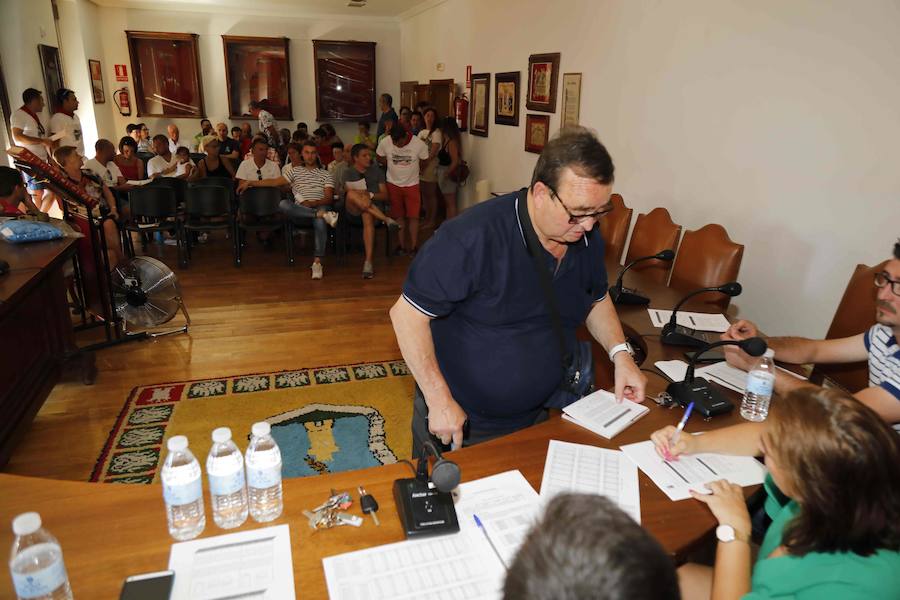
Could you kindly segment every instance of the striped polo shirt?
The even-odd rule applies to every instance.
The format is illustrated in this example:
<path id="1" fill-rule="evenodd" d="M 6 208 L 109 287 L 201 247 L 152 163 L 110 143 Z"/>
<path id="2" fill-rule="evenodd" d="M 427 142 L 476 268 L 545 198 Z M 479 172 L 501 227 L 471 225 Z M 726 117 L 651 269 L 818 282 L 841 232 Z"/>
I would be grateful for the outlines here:
<path id="1" fill-rule="evenodd" d="M 297 198 L 297 194 L 305 200 L 314 200 L 323 199 L 326 187 L 334 188 L 333 175 L 323 168 L 310 169 L 303 166 L 294 166 L 289 163 L 282 170 L 282 175 L 291 185 L 292 192 Z M 330 204 L 333 198 L 327 198 Z"/>
<path id="2" fill-rule="evenodd" d="M 866 348 L 869 354 L 868 362 L 869 370 L 869 385 L 880 387 L 889 393 L 900 402 L 900 346 L 890 327 L 876 323 L 865 333 L 864 340 Z"/>

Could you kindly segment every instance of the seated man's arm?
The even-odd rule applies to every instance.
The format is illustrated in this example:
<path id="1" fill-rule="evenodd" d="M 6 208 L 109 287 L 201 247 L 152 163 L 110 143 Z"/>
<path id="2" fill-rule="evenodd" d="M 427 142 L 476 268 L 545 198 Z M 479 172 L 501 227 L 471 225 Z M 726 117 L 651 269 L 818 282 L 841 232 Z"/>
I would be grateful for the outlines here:
<path id="1" fill-rule="evenodd" d="M 895 395 L 889 390 L 879 386 L 872 386 L 864 389 L 854 394 L 854 397 L 877 413 L 889 424 L 900 423 L 900 396 Z"/>
<path id="2" fill-rule="evenodd" d="M 241 193 L 251 187 L 280 187 L 290 185 L 288 181 L 282 176 L 279 177 L 260 180 L 248 179 L 238 179 L 237 193 Z"/>
<path id="3" fill-rule="evenodd" d="M 625 338 L 616 310 L 608 294 L 600 300 L 594 303 L 586 320 L 586 324 L 591 334 L 604 348 L 608 352 L 615 346 L 624 342 Z M 616 354 L 613 358 L 615 369 L 615 397 L 621 401 L 623 397 L 635 402 L 643 402 L 647 378 L 642 374 L 629 353 L 623 351 Z"/>

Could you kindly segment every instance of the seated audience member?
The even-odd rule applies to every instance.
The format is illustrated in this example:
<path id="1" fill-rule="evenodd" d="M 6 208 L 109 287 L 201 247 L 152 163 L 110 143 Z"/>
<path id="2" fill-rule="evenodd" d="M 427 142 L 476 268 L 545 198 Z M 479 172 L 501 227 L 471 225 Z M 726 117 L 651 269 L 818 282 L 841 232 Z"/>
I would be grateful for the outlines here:
<path id="1" fill-rule="evenodd" d="M 326 142 L 327 144 L 332 145 L 337 142 L 343 143 L 342 139 L 338 135 L 334 127 L 331 123 L 326 123 L 322 125 L 322 128 L 325 132 L 327 137 Z"/>
<path id="2" fill-rule="evenodd" d="M 194 136 L 193 141 L 193 147 L 196 151 L 201 152 L 200 148 L 201 140 L 206 137 L 215 133 L 210 120 L 206 119 L 201 119 L 200 123 L 201 127 L 201 131 Z"/>
<path id="3" fill-rule="evenodd" d="M 304 130 L 295 130 L 292 134 L 291 138 L 291 142 L 294 143 L 301 144 L 306 141 L 309 137 L 308 133 Z"/>
<path id="4" fill-rule="evenodd" d="M 318 158 L 322 167 L 327 168 L 333 159 L 332 149 L 328 141 L 329 137 L 327 132 L 323 127 L 321 127 L 313 132 L 313 140 L 317 149 Z"/>
<path id="5" fill-rule="evenodd" d="M 421 203 L 419 183 L 420 161 L 426 161 L 429 157 L 429 149 L 422 140 L 414 136 L 403 127 L 397 126 L 392 129 L 389 137 L 384 139 L 379 143 L 376 154 L 387 167 L 387 186 L 391 204 L 391 216 L 401 222 L 401 227 L 398 254 L 417 253 L 419 218 Z M 408 242 L 405 235 L 408 231 Z"/>
<path id="6" fill-rule="evenodd" d="M 436 171 L 439 190 L 444 200 L 447 220 L 454 218 L 458 212 L 458 205 L 457 194 L 460 184 L 452 179 L 457 169 L 462 162 L 462 148 L 460 132 L 456 120 L 452 117 L 446 117 L 443 121 L 441 129 L 442 146 L 437 155 L 438 163 Z"/>
<path id="7" fill-rule="evenodd" d="M 872 409 L 889 423 L 900 423 L 900 322 L 900 241 L 893 246 L 893 258 L 887 262 L 883 272 L 876 275 L 874 283 L 877 289 L 875 323 L 867 332 L 846 338 L 827 340 L 814 340 L 796 337 L 781 337 L 767 338 L 767 344 L 774 350 L 776 359 L 795 364 L 818 363 L 849 363 L 867 360 L 869 365 L 869 387 L 854 394 L 855 398 Z M 739 320 L 721 338 L 729 340 L 741 340 L 758 335 L 758 329 L 751 321 Z M 776 370 L 775 391 L 780 394 L 812 384 Z M 725 348 L 728 363 L 744 370 L 749 370 L 757 360 L 732 346 Z"/>
<path id="8" fill-rule="evenodd" d="M 77 148 L 70 146 L 63 146 L 54 150 L 54 158 L 66 174 L 72 183 L 80 187 L 95 201 L 95 205 L 91 208 L 91 215 L 95 218 L 100 218 L 107 209 L 109 218 L 103 219 L 102 223 L 109 262 L 111 269 L 124 258 L 120 246 L 119 234 L 117 224 L 119 217 L 114 199 L 110 190 L 102 180 L 91 173 L 82 171 L 83 159 L 77 152 Z M 84 217 L 88 217 L 88 208 L 80 202 L 64 197 L 68 214 L 77 214 Z"/>
<path id="9" fill-rule="evenodd" d="M 111 189 L 125 183 L 126 180 L 118 166 L 114 161 L 115 153 L 115 146 L 108 140 L 100 138 L 95 144 L 95 157 L 84 162 L 84 168 L 98 177 L 105 185 Z"/>
<path id="10" fill-rule="evenodd" d="M 242 141 L 243 136 L 241 127 L 237 126 L 233 126 L 230 131 L 231 133 L 231 139 L 238 143 L 240 145 Z M 239 150 L 240 154 L 243 155 L 243 152 L 240 152 L 240 148 Z"/>
<path id="11" fill-rule="evenodd" d="M 119 169 L 126 181 L 139 181 L 144 179 L 144 164 L 142 160 L 137 157 L 137 144 L 133 138 L 127 136 L 120 139 L 118 148 L 120 152 L 113 159 L 113 161 Z"/>
<path id="12" fill-rule="evenodd" d="M 410 129 L 412 134 L 418 136 L 423 127 L 423 114 L 417 111 L 412 111 L 410 119 Z"/>
<path id="13" fill-rule="evenodd" d="M 332 176 L 335 188 L 335 193 L 339 198 L 342 194 L 342 188 L 343 174 L 348 166 L 348 162 L 345 159 L 344 144 L 340 141 L 334 141 L 331 145 L 333 159 L 326 169 Z"/>
<path id="14" fill-rule="evenodd" d="M 147 176 L 153 179 L 164 176 L 168 176 L 173 177 L 177 169 L 177 158 L 174 153 L 170 150 L 169 140 L 164 134 L 157 134 L 153 139 L 153 148 L 156 155 L 147 162 Z"/>
<path id="15" fill-rule="evenodd" d="M 174 155 L 177 151 L 178 147 L 182 145 L 180 141 L 180 132 L 178 127 L 174 124 L 169 124 L 167 127 L 169 151 Z"/>
<path id="16" fill-rule="evenodd" d="M 280 157 L 276 148 L 269 144 L 267 136 L 259 135 L 252 140 L 255 144 L 255 140 L 261 137 L 266 140 L 267 148 L 267 159 L 275 163 L 280 168 L 282 164 L 281 156 Z M 252 158 L 252 146 L 250 151 L 244 155 L 244 160 Z"/>
<path id="17" fill-rule="evenodd" d="M 358 132 L 354 139 L 354 145 L 359 144 L 364 144 L 374 151 L 376 147 L 376 139 L 370 134 L 370 123 L 366 122 L 358 122 Z"/>
<path id="18" fill-rule="evenodd" d="M 126 126 L 126 135 L 131 138 L 137 143 L 140 139 L 140 126 L 135 123 L 131 123 Z"/>
<path id="19" fill-rule="evenodd" d="M 219 144 L 219 156 L 230 161 L 237 161 L 240 157 L 240 143 L 228 135 L 229 131 L 226 123 L 218 123 L 215 128 L 215 134 Z M 240 128 L 235 128 L 240 134 Z"/>
<path id="20" fill-rule="evenodd" d="M 383 124 L 384 128 L 384 132 L 378 136 L 375 149 L 377 150 L 377 146 L 385 139 L 390 137 L 393 128 L 395 123 L 395 120 L 389 117 L 384 119 Z"/>
<path id="21" fill-rule="evenodd" d="M 220 151 L 221 145 L 218 138 L 212 137 L 206 140 L 203 145 L 206 156 L 199 160 L 191 177 L 192 181 L 210 177 L 234 178 L 235 174 L 234 169 L 228 161 L 221 156 Z"/>
<path id="22" fill-rule="evenodd" d="M 567 493 L 556 496 L 549 502 L 541 520 L 533 526 L 509 567 L 504 586 L 504 600 L 678 600 L 680 596 L 677 577 L 673 562 L 659 543 L 610 500 L 600 495 Z"/>
<path id="23" fill-rule="evenodd" d="M 257 136 L 252 143 L 250 156 L 242 161 L 237 170 L 235 177 L 238 181 L 236 192 L 241 194 L 250 187 L 281 187 L 285 182 L 281 174 L 278 163 L 273 161 L 268 158 L 270 150 L 266 136 Z M 257 237 L 263 245 L 268 245 L 271 241 L 271 232 L 258 232 Z M 242 215 L 241 219 L 246 219 L 250 216 Z"/>
<path id="24" fill-rule="evenodd" d="M 23 174 L 17 170 L 6 166 L 0 166 L 0 216 L 14 216 L 26 213 L 39 216 L 41 213 L 26 190 L 26 185 L 23 180 Z"/>
<path id="25" fill-rule="evenodd" d="M 279 132 L 282 145 L 285 146 L 291 142 L 291 131 L 286 128 L 280 128 Z"/>
<path id="26" fill-rule="evenodd" d="M 373 259 L 375 219 L 382 221 L 391 228 L 399 228 L 399 224 L 393 219 L 386 216 L 383 211 L 386 203 L 389 199 L 383 171 L 373 164 L 372 152 L 366 144 L 359 143 L 354 145 L 351 150 L 352 165 L 343 171 L 343 179 L 340 186 L 344 191 L 345 205 L 348 214 L 362 218 L 365 254 L 363 270 L 363 279 L 370 279 L 374 277 Z M 365 180 L 366 190 L 348 189 L 346 184 Z"/>
<path id="27" fill-rule="evenodd" d="M 150 135 L 149 128 L 143 123 L 139 123 L 140 138 L 137 143 L 138 152 L 147 153 L 153 153 L 153 145 Z"/>
<path id="28" fill-rule="evenodd" d="M 295 131 L 300 132 L 302 132 L 308 136 L 308 127 L 307 123 L 303 122 L 299 122 L 298 121 L 297 126 Z"/>
<path id="29" fill-rule="evenodd" d="M 751 564 L 750 519 L 741 486 L 722 480 L 706 484 L 710 494 L 691 492 L 694 498 L 707 505 L 719 523 L 715 568 L 689 564 L 678 569 L 684 599 L 721 600 L 787 598 L 799 600 L 896 598 L 900 589 L 900 438 L 871 409 L 838 391 L 812 387 L 795 388 L 785 399 L 773 403 L 766 422 L 746 423 L 697 435 L 681 435 L 675 445 L 670 444 L 676 428 L 669 426 L 651 435 L 660 457 L 707 452 L 753 456 L 764 455 L 767 468 L 765 509 L 772 521 L 764 537 L 755 566 Z"/>
<path id="30" fill-rule="evenodd" d="M 176 169 L 174 177 L 181 179 L 190 179 L 196 166 L 191 158 L 189 149 L 185 146 L 180 146 L 175 153 L 176 163 Z"/>
<path id="31" fill-rule="evenodd" d="M 44 108 L 44 100 L 40 91 L 33 88 L 28 88 L 22 94 L 23 105 L 12 114 L 10 124 L 13 142 L 27 149 L 44 161 L 48 161 L 53 144 L 41 115 Z M 24 173 L 27 189 L 35 205 L 41 208 L 44 212 L 48 212 L 55 203 L 55 196 L 52 191 L 47 189 L 45 184 L 27 174 L 29 173 Z"/>
<path id="32" fill-rule="evenodd" d="M 79 117 L 75 112 L 79 106 L 79 102 L 74 91 L 66 88 L 61 88 L 56 92 L 57 110 L 52 116 L 49 123 L 50 135 L 63 134 L 57 143 L 58 147 L 67 146 L 75 147 L 81 157 L 85 156 L 82 126 Z"/>

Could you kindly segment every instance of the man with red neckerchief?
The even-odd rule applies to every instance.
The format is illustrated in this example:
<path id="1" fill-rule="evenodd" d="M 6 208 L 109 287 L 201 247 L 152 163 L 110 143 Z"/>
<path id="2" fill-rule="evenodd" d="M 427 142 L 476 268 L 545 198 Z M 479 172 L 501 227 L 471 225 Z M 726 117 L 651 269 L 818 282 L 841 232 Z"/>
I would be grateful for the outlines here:
<path id="1" fill-rule="evenodd" d="M 59 142 L 58 146 L 74 146 L 78 154 L 83 157 L 85 156 L 82 127 L 79 118 L 75 113 L 79 105 L 75 92 L 66 88 L 61 88 L 56 95 L 58 110 L 50 119 L 50 132 L 53 136 L 58 133 L 65 132 Z"/>
<path id="2" fill-rule="evenodd" d="M 17 144 L 29 150 L 39 158 L 45 161 L 49 160 L 49 153 L 54 148 L 41 118 L 41 114 L 44 108 L 44 100 L 40 91 L 33 88 L 28 88 L 22 93 L 23 105 L 11 115 L 11 129 L 13 141 Z M 47 191 L 44 184 L 36 180 L 26 173 L 25 177 L 27 189 L 37 207 L 41 207 L 46 199 L 48 211 L 52 205 L 53 193 Z"/>

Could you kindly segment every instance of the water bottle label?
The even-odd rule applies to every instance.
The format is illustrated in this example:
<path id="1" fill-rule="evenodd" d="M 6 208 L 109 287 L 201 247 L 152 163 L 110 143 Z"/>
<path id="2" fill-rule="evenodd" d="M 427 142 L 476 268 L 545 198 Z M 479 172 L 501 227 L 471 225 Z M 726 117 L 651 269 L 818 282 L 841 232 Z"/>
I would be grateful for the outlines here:
<path id="1" fill-rule="evenodd" d="M 217 475 L 209 474 L 210 493 L 217 496 L 224 495 L 229 495 L 240 491 L 244 486 L 244 469 L 242 468 L 230 473 Z"/>
<path id="2" fill-rule="evenodd" d="M 247 467 L 247 476 L 248 486 L 257 489 L 264 489 L 272 487 L 280 483 L 282 479 L 282 465 L 279 461 L 278 465 L 259 468 Z"/>
<path id="3" fill-rule="evenodd" d="M 772 394 L 774 382 L 774 377 L 769 374 L 751 372 L 748 376 L 746 387 L 746 392 L 761 396 L 771 396 Z"/>
<path id="4" fill-rule="evenodd" d="M 202 484 L 199 476 L 191 482 L 175 485 L 163 484 L 163 493 L 165 501 L 167 505 L 177 506 L 190 504 L 202 498 Z"/>
<path id="5" fill-rule="evenodd" d="M 46 543 L 33 546 L 24 551 L 30 554 L 41 554 L 48 551 L 53 551 L 61 557 L 53 563 L 41 570 L 25 574 L 12 572 L 13 586 L 18 596 L 23 599 L 34 598 L 39 598 L 50 594 L 65 583 L 67 579 L 67 575 L 64 563 L 61 556 L 61 550 L 58 545 Z"/>

